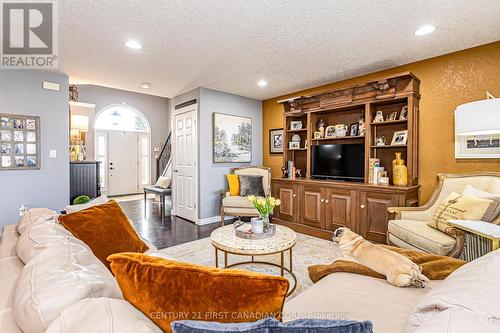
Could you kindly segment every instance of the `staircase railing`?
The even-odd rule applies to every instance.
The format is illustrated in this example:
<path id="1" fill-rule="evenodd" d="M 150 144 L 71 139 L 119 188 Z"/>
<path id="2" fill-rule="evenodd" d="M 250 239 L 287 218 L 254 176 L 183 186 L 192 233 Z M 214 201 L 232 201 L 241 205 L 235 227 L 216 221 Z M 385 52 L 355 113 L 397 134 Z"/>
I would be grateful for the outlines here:
<path id="1" fill-rule="evenodd" d="M 157 156 L 156 161 L 156 177 L 157 179 L 162 175 L 164 171 L 168 166 L 171 159 L 172 151 L 172 132 L 170 132 L 165 143 L 162 148 L 161 153 Z"/>

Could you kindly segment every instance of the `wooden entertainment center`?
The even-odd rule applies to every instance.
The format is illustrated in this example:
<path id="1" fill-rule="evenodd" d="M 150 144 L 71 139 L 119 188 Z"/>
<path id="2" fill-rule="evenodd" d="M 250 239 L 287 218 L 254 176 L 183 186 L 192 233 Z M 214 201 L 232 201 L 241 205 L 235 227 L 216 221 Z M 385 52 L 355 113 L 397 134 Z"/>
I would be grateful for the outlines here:
<path id="1" fill-rule="evenodd" d="M 272 182 L 272 194 L 281 200 L 281 205 L 274 210 L 273 222 L 291 227 L 297 231 L 330 240 L 335 228 L 346 226 L 371 241 L 385 243 L 389 216 L 387 208 L 394 206 L 418 206 L 418 144 L 419 80 L 409 72 L 382 78 L 364 84 L 334 90 L 324 91 L 311 95 L 294 97 L 280 102 L 284 104 L 283 166 L 287 167 L 289 161 L 293 161 L 295 167 L 301 170 L 301 176 L 294 179 L 284 178 L 274 178 Z M 319 179 L 312 178 L 311 165 L 312 147 L 319 144 L 364 144 L 364 176 L 360 182 Z M 408 168 L 408 186 L 380 185 L 368 183 L 370 158 L 378 158 L 388 174 L 390 184 L 393 184 L 392 173 L 392 162 L 396 152 L 400 152 Z M 359 122 L 360 118 L 364 118 L 365 135 L 351 135 L 332 137 L 317 137 L 317 124 L 322 121 L 329 126 L 344 124 L 348 127 Z M 407 130 L 407 144 L 390 145 L 394 132 Z M 406 119 L 387 120 L 395 112 L 399 115 L 404 106 L 408 109 Z M 290 147 L 289 143 L 294 135 L 300 136 L 299 148 Z M 386 145 L 378 146 L 376 140 L 383 135 L 388 141 Z M 376 113 L 383 114 L 383 121 L 373 122 Z M 302 122 L 302 128 L 297 128 L 296 123 Z"/>

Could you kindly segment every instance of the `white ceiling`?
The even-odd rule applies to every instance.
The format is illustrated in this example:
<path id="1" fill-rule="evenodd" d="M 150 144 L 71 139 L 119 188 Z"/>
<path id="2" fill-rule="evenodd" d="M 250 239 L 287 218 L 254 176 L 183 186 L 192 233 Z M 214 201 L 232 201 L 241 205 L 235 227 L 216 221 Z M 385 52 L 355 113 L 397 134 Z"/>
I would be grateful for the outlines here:
<path id="1" fill-rule="evenodd" d="M 96 84 L 168 97 L 202 86 L 259 99 L 264 99 L 303 89 L 408 63 L 495 41 L 500 40 L 500 1 L 494 0 L 397 0 L 344 0 L 232 0 L 188 0 L 184 1 L 138 0 L 59 0 L 59 49 L 60 69 L 70 75 L 71 82 Z M 426 36 L 415 36 L 413 32 L 423 24 L 432 24 L 438 27 L 435 32 Z M 135 39 L 141 42 L 143 49 L 136 52 L 122 45 L 129 39 Z M 152 90 L 143 90 L 139 85 L 145 81 L 152 83 Z M 255 84 L 262 78 L 270 84 L 263 89 Z"/>

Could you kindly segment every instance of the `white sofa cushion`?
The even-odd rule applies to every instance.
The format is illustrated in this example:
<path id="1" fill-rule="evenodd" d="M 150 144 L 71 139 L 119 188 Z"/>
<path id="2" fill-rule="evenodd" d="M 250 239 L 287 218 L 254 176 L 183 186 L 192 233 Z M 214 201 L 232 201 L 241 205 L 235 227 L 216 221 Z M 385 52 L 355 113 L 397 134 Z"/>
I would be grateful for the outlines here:
<path id="1" fill-rule="evenodd" d="M 107 203 L 109 199 L 106 195 L 102 195 L 84 204 L 72 205 L 67 205 L 65 209 L 67 214 L 75 213 L 84 209 L 90 208 L 96 206 Z"/>
<path id="2" fill-rule="evenodd" d="M 59 244 L 68 245 L 68 240 L 72 240 L 81 246 L 85 246 L 90 252 L 90 249 L 81 241 L 76 238 L 57 221 L 57 217 L 52 218 L 47 220 L 41 219 L 26 227 L 24 231 L 20 236 L 17 242 L 16 249 L 17 255 L 25 264 L 35 256 L 39 252 L 48 247 L 53 247 Z"/>
<path id="3" fill-rule="evenodd" d="M 422 298 L 410 316 L 409 321 L 409 329 L 415 329 L 425 325 L 424 323 L 431 320 L 441 312 L 451 309 L 467 310 L 472 313 L 471 318 L 479 318 L 492 324 L 498 325 L 498 330 L 500 333 L 500 302 L 498 301 L 500 288 L 500 250 L 496 250 L 461 267 L 449 276 L 437 287 L 432 290 Z"/>
<path id="4" fill-rule="evenodd" d="M 18 326 L 26 333 L 43 333 L 51 323 L 62 311 L 78 301 L 88 298 L 106 297 L 122 299 L 121 291 L 116 281 L 107 268 L 89 250 L 79 247 L 67 246 L 65 251 L 61 251 L 60 247 L 47 247 L 31 259 L 23 269 L 18 281 L 14 296 L 13 315 Z"/>
<path id="5" fill-rule="evenodd" d="M 17 225 L 17 230 L 21 235 L 27 227 L 41 218 L 46 218 L 55 214 L 58 214 L 54 211 L 46 208 L 31 208 L 21 217 Z"/>
<path id="6" fill-rule="evenodd" d="M 0 259 L 9 257 L 16 256 L 16 247 L 17 241 L 19 237 L 19 233 L 17 232 L 15 223 L 8 225 L 3 225 L 0 236 Z"/>
<path id="7" fill-rule="evenodd" d="M 63 310 L 58 318 L 54 320 L 44 333 L 88 333 L 92 332 L 101 333 L 160 333 L 163 331 L 157 326 L 141 312 L 125 300 L 112 299 L 108 298 L 88 298 L 78 302 Z"/>
<path id="8" fill-rule="evenodd" d="M 446 310 L 434 313 L 433 315 L 428 317 L 418 328 L 410 328 L 408 332 L 415 333 L 469 333 L 473 332 L 488 333 L 496 333 L 500 332 L 500 326 L 494 323 L 489 322 L 483 319 L 472 312 L 461 308 L 451 308 Z"/>

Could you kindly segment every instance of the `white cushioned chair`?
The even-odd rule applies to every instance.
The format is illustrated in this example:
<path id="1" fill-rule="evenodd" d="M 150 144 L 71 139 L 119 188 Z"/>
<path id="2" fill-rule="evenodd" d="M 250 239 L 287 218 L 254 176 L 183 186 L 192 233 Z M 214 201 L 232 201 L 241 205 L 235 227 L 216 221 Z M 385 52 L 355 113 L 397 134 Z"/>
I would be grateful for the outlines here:
<path id="1" fill-rule="evenodd" d="M 254 208 L 252 204 L 246 197 L 238 196 L 231 196 L 229 191 L 224 190 L 220 193 L 222 194 L 221 217 L 221 223 L 224 227 L 225 216 L 235 216 L 239 217 L 244 216 L 252 217 L 259 216 L 258 211 Z M 254 166 L 247 167 L 244 167 L 232 169 L 232 172 L 237 175 L 255 175 L 263 177 L 263 186 L 266 197 L 267 196 L 271 195 L 271 172 L 270 168 Z"/>
<path id="2" fill-rule="evenodd" d="M 452 236 L 442 232 L 427 225 L 436 210 L 444 199 L 452 192 L 461 193 L 467 185 L 472 185 L 474 188 L 492 193 L 500 193 L 500 172 L 475 172 L 477 173 L 457 174 L 438 174 L 438 183 L 430 199 L 424 206 L 418 207 L 393 207 L 389 208 L 389 213 L 395 214 L 395 219 L 389 221 L 388 226 L 387 243 L 400 247 L 419 250 L 440 255 L 456 257 L 460 257 L 464 249 L 466 237 L 463 231 L 456 229 L 452 229 Z"/>

